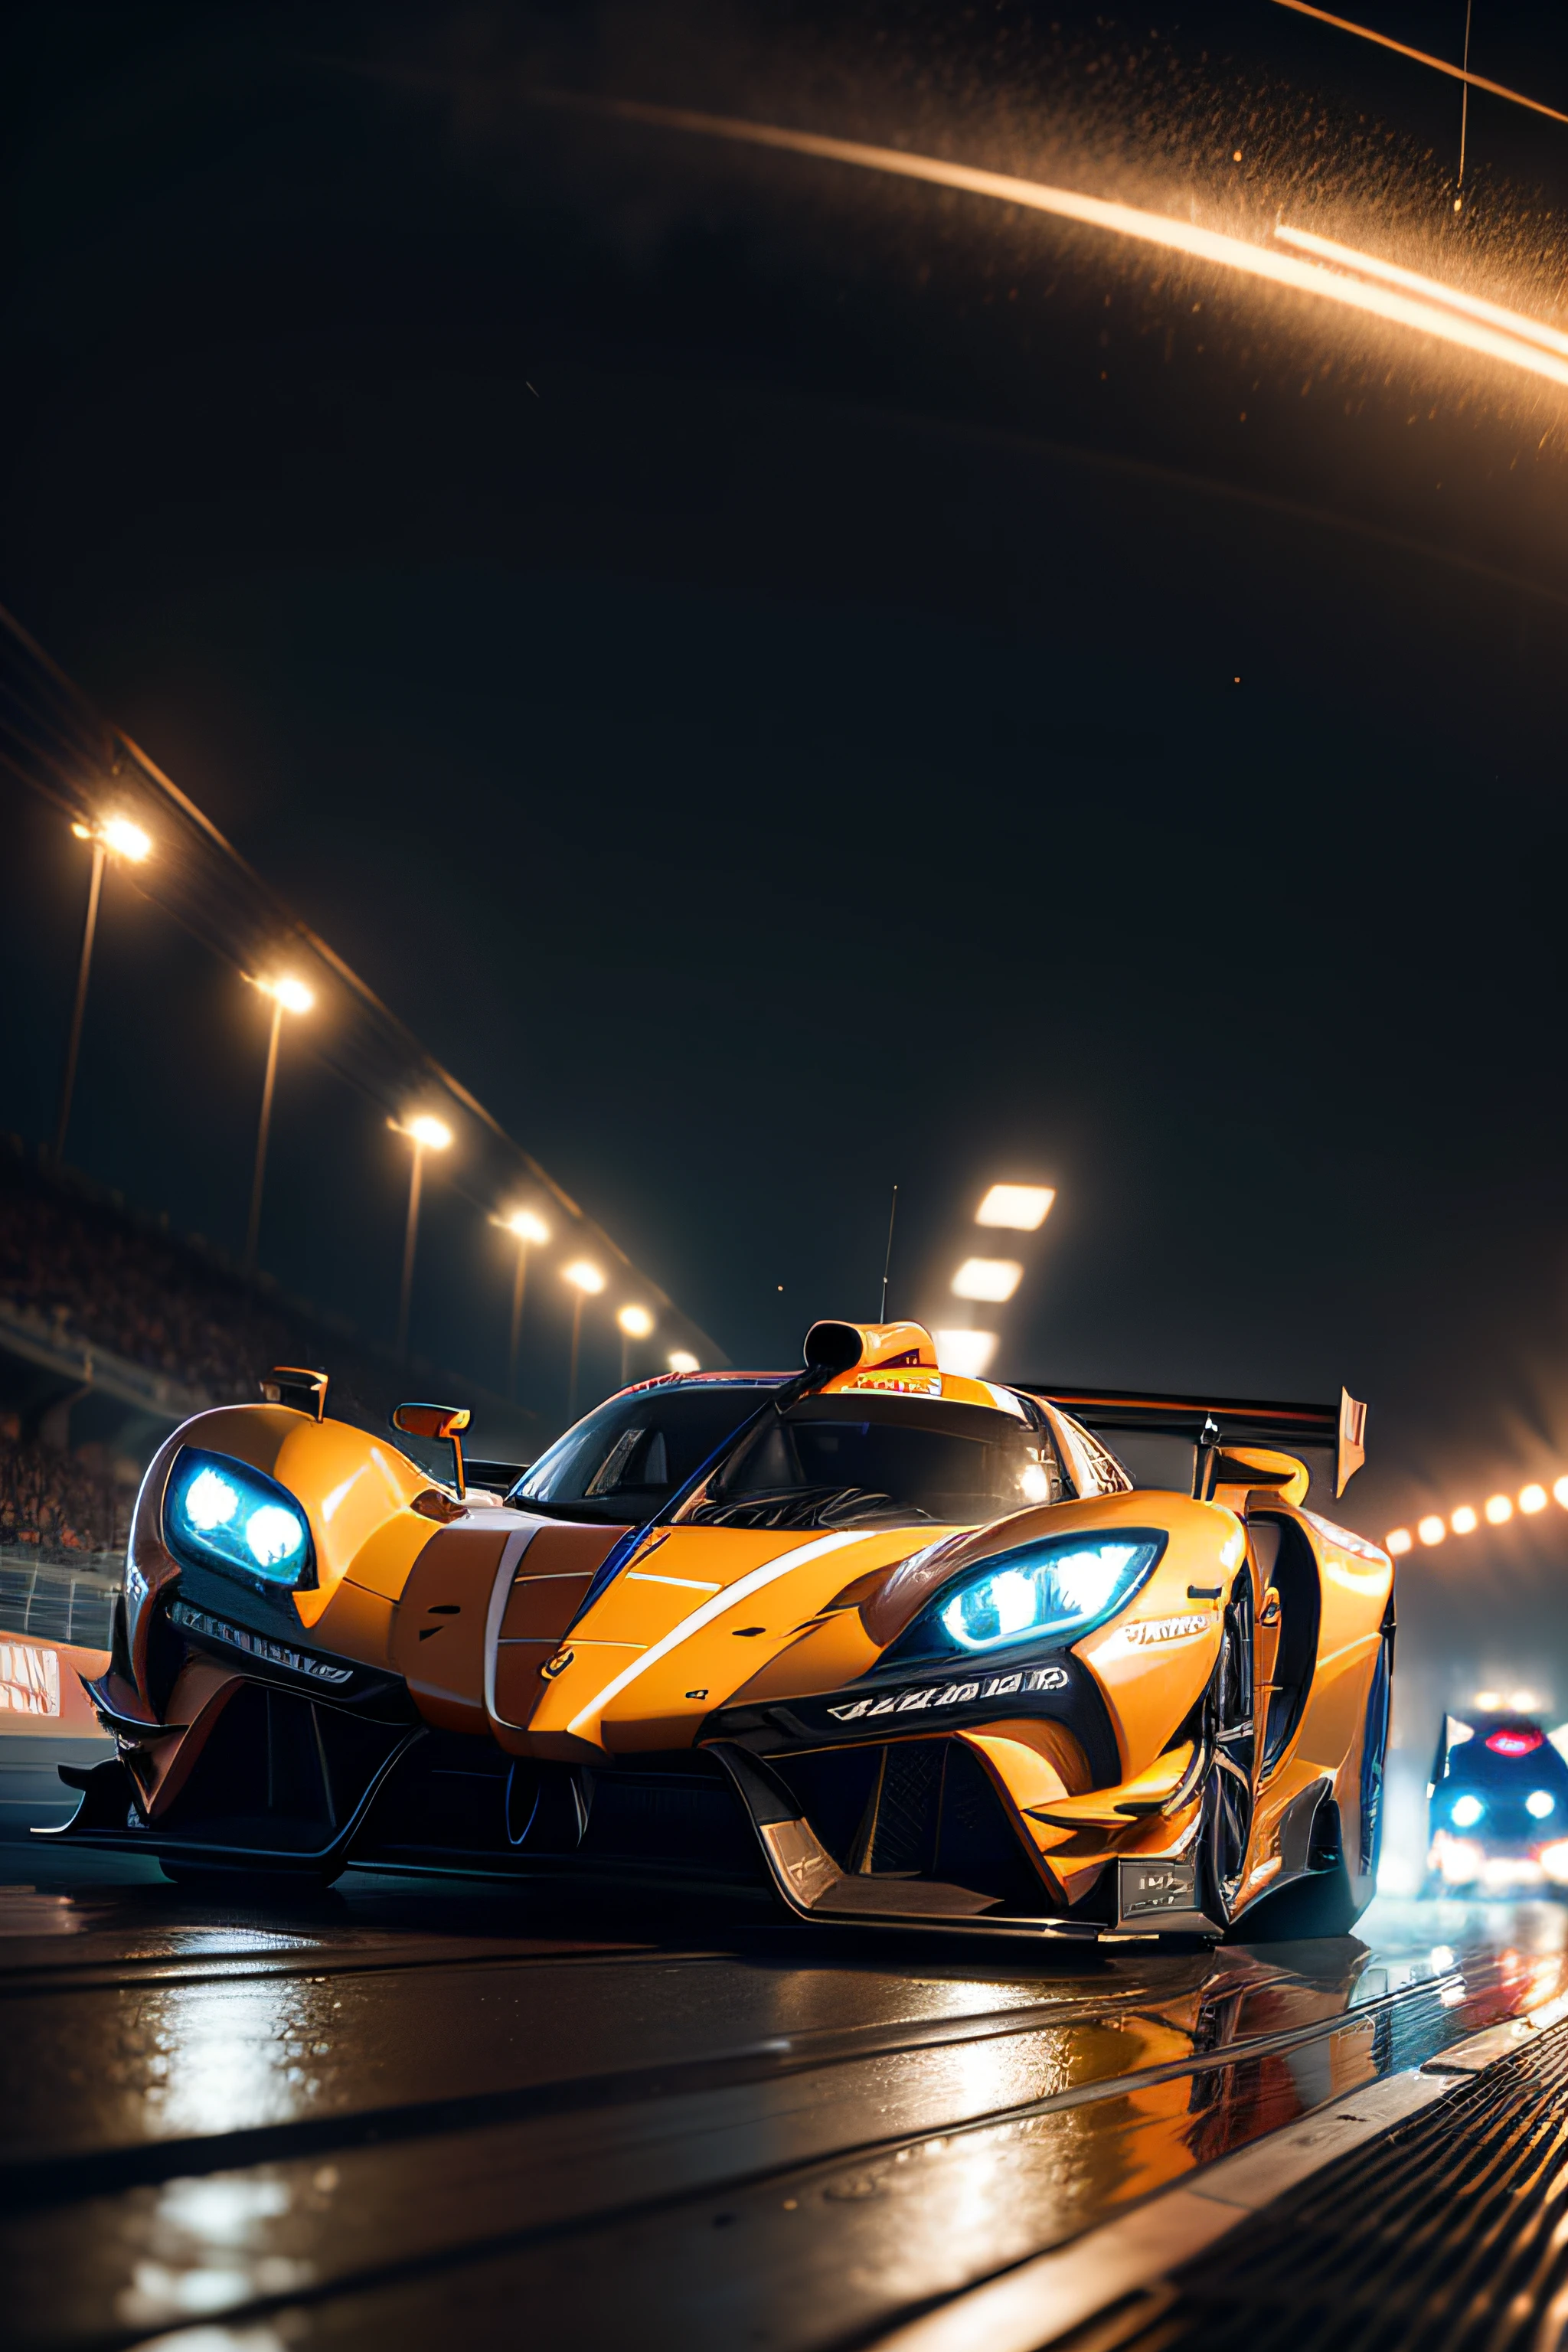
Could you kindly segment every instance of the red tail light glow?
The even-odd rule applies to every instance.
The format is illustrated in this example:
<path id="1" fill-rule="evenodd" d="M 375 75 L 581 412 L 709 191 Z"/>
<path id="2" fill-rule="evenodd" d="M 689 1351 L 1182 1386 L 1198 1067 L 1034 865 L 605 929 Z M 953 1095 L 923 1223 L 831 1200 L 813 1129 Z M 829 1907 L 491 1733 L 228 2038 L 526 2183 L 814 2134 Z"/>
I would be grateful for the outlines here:
<path id="1" fill-rule="evenodd" d="M 1544 1734 L 1533 1729 L 1515 1730 L 1500 1729 L 1488 1738 L 1485 1744 L 1488 1749 L 1500 1756 L 1512 1759 L 1527 1756 L 1544 1746 Z"/>

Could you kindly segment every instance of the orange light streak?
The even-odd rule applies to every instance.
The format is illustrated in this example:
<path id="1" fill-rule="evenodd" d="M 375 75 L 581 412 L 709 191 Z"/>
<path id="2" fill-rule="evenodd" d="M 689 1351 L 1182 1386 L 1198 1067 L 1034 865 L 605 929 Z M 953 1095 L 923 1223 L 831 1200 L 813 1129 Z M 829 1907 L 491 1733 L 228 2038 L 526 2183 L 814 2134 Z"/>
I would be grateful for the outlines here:
<path id="1" fill-rule="evenodd" d="M 656 127 L 827 161 L 978 195 L 1074 222 L 1315 297 L 1568 386 L 1568 359 L 1515 333 L 1459 313 L 1446 290 L 1438 303 L 1227 234 L 1125 204 L 937 158 L 770 125 L 631 100 L 595 100 L 558 91 L 537 91 L 537 102 L 581 110 Z"/>
<path id="2" fill-rule="evenodd" d="M 1277 5 L 1385 48 L 1445 75 L 1562 122 L 1568 122 L 1568 115 L 1515 90 L 1373 30 L 1308 4 L 1310 0 L 1275 0 Z"/>
<path id="3" fill-rule="evenodd" d="M 1282 242 L 1343 268 L 1382 280 L 1491 324 L 1509 333 L 1568 356 L 1568 333 L 1507 308 L 1451 288 L 1416 272 L 1311 233 L 1278 223 L 1274 234 Z"/>

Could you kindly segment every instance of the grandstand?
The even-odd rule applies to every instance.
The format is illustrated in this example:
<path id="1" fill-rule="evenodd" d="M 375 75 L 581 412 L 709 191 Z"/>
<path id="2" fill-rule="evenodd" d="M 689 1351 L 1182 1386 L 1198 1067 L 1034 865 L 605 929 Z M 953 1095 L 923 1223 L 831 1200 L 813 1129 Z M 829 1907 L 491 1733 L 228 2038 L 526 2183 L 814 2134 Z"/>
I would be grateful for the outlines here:
<path id="1" fill-rule="evenodd" d="M 333 1412 L 381 1430 L 396 1399 L 414 1391 L 456 1397 L 473 1406 L 485 1453 L 521 1460 L 536 1447 L 531 1416 L 458 1374 L 417 1358 L 408 1363 L 358 1339 L 343 1320 L 282 1296 L 263 1278 L 249 1280 L 210 1247 L 171 1235 L 165 1225 L 71 1171 L 57 1171 L 16 1138 L 0 1136 L 0 1628 L 96 1645 L 107 1640 L 108 1607 L 144 1464 L 177 1421 L 215 1403 L 255 1399 L 259 1371 L 280 1360 L 318 1363 L 331 1372 Z"/>

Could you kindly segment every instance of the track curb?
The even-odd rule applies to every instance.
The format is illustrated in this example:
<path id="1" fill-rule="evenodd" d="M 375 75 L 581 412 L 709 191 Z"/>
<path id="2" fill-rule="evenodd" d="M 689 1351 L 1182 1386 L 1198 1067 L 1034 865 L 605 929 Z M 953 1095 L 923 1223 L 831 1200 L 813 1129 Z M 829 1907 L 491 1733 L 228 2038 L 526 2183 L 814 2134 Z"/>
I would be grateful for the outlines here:
<path id="1" fill-rule="evenodd" d="M 1568 2019 L 1568 1995 L 1468 2037 L 1415 2068 L 1389 2076 L 1321 2107 L 1105 2222 L 869 2339 L 870 2352 L 1040 2352 L 1133 2295 L 1155 2290 L 1176 2270 L 1313 2174 L 1392 2129 L 1529 2046 L 1541 2033 Z"/>

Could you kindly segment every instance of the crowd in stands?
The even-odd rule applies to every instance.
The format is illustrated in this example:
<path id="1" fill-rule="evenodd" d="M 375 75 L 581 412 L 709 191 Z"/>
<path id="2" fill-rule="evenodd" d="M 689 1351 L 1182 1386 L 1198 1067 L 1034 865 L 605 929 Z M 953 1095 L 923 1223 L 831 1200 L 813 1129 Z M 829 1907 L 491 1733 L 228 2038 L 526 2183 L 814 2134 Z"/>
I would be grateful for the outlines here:
<path id="1" fill-rule="evenodd" d="M 51 1176 L 17 1151 L 0 1151 L 0 1309 L 43 1320 L 48 1335 L 75 1349 L 85 1346 L 171 1379 L 211 1402 L 256 1399 L 258 1370 L 275 1361 L 321 1360 L 294 1320 L 232 1272 L 84 1187 Z M 97 1444 L 71 1444 L 68 1427 L 38 1427 L 37 1416 L 0 1405 L 0 1547 L 36 1546 L 39 1558 L 123 1549 L 140 1466 Z"/>
<path id="2" fill-rule="evenodd" d="M 200 1246 L 179 1239 L 76 1178 L 54 1174 L 19 1144 L 0 1135 L 0 1370 L 5 1367 L 5 1317 L 19 1318 L 30 1334 L 107 1354 L 180 1383 L 196 1402 L 255 1402 L 263 1368 L 280 1362 L 325 1365 L 332 1374 L 332 1412 L 381 1430 L 395 1396 L 405 1393 L 408 1370 L 318 1325 L 311 1314 L 272 1298 Z M 65 1555 L 123 1548 L 140 1466 L 99 1444 L 72 1444 L 68 1412 L 11 1409 L 22 1388 L 0 1388 L 0 1547 L 25 1545 Z"/>
<path id="3" fill-rule="evenodd" d="M 104 1202 L 49 1183 L 35 1171 L 14 1161 L 0 1164 L 0 1301 L 40 1314 L 66 1338 L 89 1343 L 204 1392 L 215 1402 L 254 1397 L 257 1366 L 285 1359 L 290 1351 L 290 1327 L 237 1277 L 201 1262 L 189 1246 L 156 1233 Z"/>
<path id="4" fill-rule="evenodd" d="M 0 1546 L 36 1546 L 39 1555 L 110 1552 L 123 1548 L 128 1537 L 137 1465 L 108 1456 L 102 1447 L 89 1444 L 71 1454 L 24 1436 L 20 1414 L 0 1410 Z"/>

